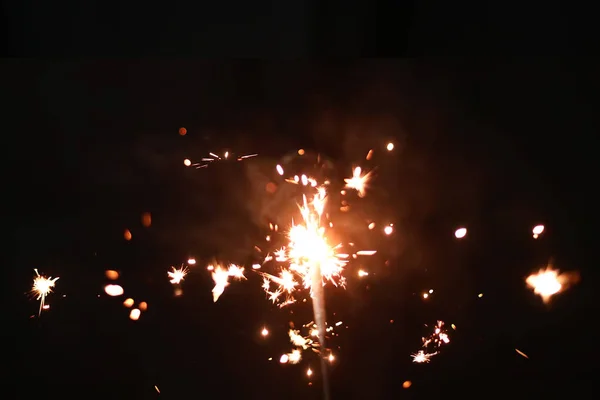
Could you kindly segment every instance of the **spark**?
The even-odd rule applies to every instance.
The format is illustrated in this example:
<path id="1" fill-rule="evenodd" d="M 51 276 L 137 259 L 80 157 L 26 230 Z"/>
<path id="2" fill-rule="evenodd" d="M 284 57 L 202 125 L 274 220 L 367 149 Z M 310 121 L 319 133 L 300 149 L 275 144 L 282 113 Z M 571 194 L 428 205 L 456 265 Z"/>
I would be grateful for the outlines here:
<path id="1" fill-rule="evenodd" d="M 351 178 L 345 178 L 344 180 L 346 184 L 345 188 L 357 190 L 359 197 L 364 197 L 366 193 L 366 186 L 370 179 L 371 172 L 367 173 L 363 175 L 361 167 L 354 167 L 353 174 Z"/>
<path id="2" fill-rule="evenodd" d="M 215 303 L 223 293 L 225 289 L 229 284 L 229 278 L 232 277 L 239 280 L 246 279 L 244 275 L 244 268 L 234 264 L 230 264 L 227 270 L 220 265 L 214 266 L 210 265 L 206 268 L 212 271 L 212 277 L 215 284 L 212 291 L 213 295 L 213 300 Z"/>
<path id="3" fill-rule="evenodd" d="M 389 142 L 386 147 L 386 148 L 388 151 L 392 151 L 394 148 L 395 147 L 393 143 L 391 142 Z"/>
<path id="4" fill-rule="evenodd" d="M 533 289 L 534 293 L 539 295 L 542 299 L 544 303 L 548 303 L 551 297 L 567 288 L 571 284 L 576 283 L 579 279 L 578 273 L 566 273 L 560 274 L 558 270 L 553 269 L 551 265 L 547 265 L 546 269 L 541 269 L 537 274 L 532 274 L 526 278 L 527 285 Z"/>
<path id="5" fill-rule="evenodd" d="M 524 353 L 518 349 L 515 349 L 516 352 L 520 355 L 527 359 L 529 359 L 529 357 Z"/>
<path id="6" fill-rule="evenodd" d="M 35 299 L 40 301 L 40 306 L 38 316 L 40 316 L 43 309 L 45 305 L 45 300 L 48 294 L 52 293 L 52 289 L 54 288 L 55 284 L 59 277 L 54 278 L 44 276 L 39 274 L 37 269 L 34 269 L 36 275 L 34 278 L 32 289 L 32 293 L 38 297 Z"/>
<path id="7" fill-rule="evenodd" d="M 536 225 L 532 230 L 534 240 L 535 239 L 537 239 L 543 232 L 545 228 L 544 225 Z"/>
<path id="8" fill-rule="evenodd" d="M 106 285 L 104 289 L 106 294 L 112 297 L 115 297 L 123 295 L 124 291 L 123 287 L 119 285 L 109 284 L 110 285 Z"/>
<path id="9" fill-rule="evenodd" d="M 141 314 L 141 312 L 139 309 L 135 308 L 131 310 L 129 317 L 131 320 L 136 321 L 140 318 Z"/>
<path id="10" fill-rule="evenodd" d="M 455 232 L 455 236 L 457 239 L 461 239 L 465 237 L 467 233 L 467 229 L 463 227 L 458 229 Z"/>
<path id="11" fill-rule="evenodd" d="M 170 283 L 175 284 L 180 284 L 184 279 L 187 274 L 188 270 L 187 267 L 182 266 L 181 268 L 177 269 L 175 267 L 171 267 L 172 271 L 168 271 L 168 276 L 170 279 Z"/>
<path id="12" fill-rule="evenodd" d="M 389 225 L 384 228 L 384 233 L 387 235 L 391 235 L 393 232 L 393 226 L 391 225 Z"/>
<path id="13" fill-rule="evenodd" d="M 423 350 L 419 350 L 418 352 L 411 355 L 413 358 L 413 362 L 418 363 L 429 363 L 432 356 L 436 355 L 437 353 L 438 352 L 430 353 L 425 353 Z"/>
<path id="14" fill-rule="evenodd" d="M 119 278 L 119 274 L 117 271 L 113 270 L 108 270 L 106 271 L 105 272 L 105 276 L 110 280 L 116 280 Z"/>

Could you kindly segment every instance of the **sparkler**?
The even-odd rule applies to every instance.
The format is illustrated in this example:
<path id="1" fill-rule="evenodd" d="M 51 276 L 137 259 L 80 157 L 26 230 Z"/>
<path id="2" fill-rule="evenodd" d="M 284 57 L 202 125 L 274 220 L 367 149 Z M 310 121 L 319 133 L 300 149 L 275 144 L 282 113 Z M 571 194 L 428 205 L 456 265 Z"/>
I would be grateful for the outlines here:
<path id="1" fill-rule="evenodd" d="M 38 297 L 35 299 L 40 301 L 40 306 L 38 316 L 40 316 L 45 304 L 45 299 L 48 294 L 52 293 L 52 289 L 55 285 L 55 283 L 60 277 L 53 278 L 49 277 L 48 278 L 44 276 L 39 274 L 37 269 L 34 269 L 36 276 L 33 281 L 32 292 Z"/>

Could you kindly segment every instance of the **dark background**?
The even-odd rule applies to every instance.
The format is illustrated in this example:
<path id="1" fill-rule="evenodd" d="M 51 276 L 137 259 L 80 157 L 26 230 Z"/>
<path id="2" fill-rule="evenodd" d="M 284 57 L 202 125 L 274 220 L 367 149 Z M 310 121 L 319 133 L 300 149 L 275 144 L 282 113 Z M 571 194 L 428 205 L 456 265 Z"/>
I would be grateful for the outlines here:
<path id="1" fill-rule="evenodd" d="M 328 309 L 348 325 L 335 340 L 339 362 L 331 371 L 332 398 L 430 398 L 441 395 L 547 397 L 586 393 L 593 377 L 595 307 L 592 302 L 595 139 L 595 68 L 593 63 L 565 57 L 503 60 L 476 58 L 349 62 L 235 61 L 231 62 L 4 60 L 2 65 L 5 123 L 7 205 L 4 213 L 10 235 L 7 267 L 11 318 L 5 333 L 7 348 L 6 392 L 17 398 L 72 395 L 121 399 L 162 397 L 180 399 L 210 396 L 257 398 L 320 398 L 319 381 L 309 388 L 304 371 L 309 362 L 318 371 L 314 357 L 294 368 L 266 360 L 288 350 L 286 324 L 311 313 L 295 306 L 295 316 L 277 309 L 265 300 L 255 276 L 243 283 L 233 283 L 217 303 L 212 304 L 210 275 L 202 268 L 213 257 L 250 263 L 253 246 L 265 234 L 255 211 L 264 197 L 261 185 L 277 162 L 300 147 L 327 155 L 341 175 L 369 151 L 393 139 L 398 150 L 373 159 L 379 174 L 363 207 L 379 220 L 393 219 L 398 229 L 393 237 L 368 239 L 380 252 L 366 265 L 373 275 L 361 281 L 351 279 L 347 291 L 328 291 Z M 455 25 L 418 8 L 403 8 L 404 28 L 388 29 L 393 9 L 383 5 L 362 13 L 364 29 L 351 21 L 334 36 L 328 29 L 339 7 L 292 12 L 295 21 L 285 20 L 294 46 L 269 47 L 268 40 L 255 39 L 256 48 L 237 39 L 249 37 L 237 27 L 199 34 L 201 13 L 169 13 L 163 8 L 130 24 L 133 15 L 142 16 L 140 9 L 89 12 L 103 22 L 122 21 L 103 30 L 93 17 L 75 17 L 73 9 L 45 3 L 12 16 L 11 55 L 174 54 L 195 47 L 211 55 L 399 54 L 406 51 L 503 48 L 508 42 L 525 46 L 541 36 L 558 48 L 562 42 L 531 28 L 531 35 L 507 37 L 504 24 L 488 25 L 454 7 Z M 580 271 L 582 281 L 546 305 L 525 286 L 524 278 L 552 259 L 559 269 Z M 418 350 L 422 334 L 438 319 L 457 325 L 450 342 L 430 364 L 412 364 L 410 354 Z M 149 302 L 149 310 L 136 322 L 129 321 L 120 301 L 102 296 L 105 269 L 120 269 L 126 295 Z M 26 296 L 35 268 L 59 278 L 49 311 L 34 319 L 38 304 Z M 183 167 L 182 160 L 226 149 L 242 153 L 261 153 L 256 159 L 198 170 Z M 166 276 L 167 267 L 185 261 L 191 254 L 200 261 L 183 285 L 184 296 L 175 298 Z M 463 224 L 470 228 L 467 239 L 454 240 L 453 229 Z M 531 227 L 542 222 L 547 230 L 537 242 L 531 238 Z M 445 40 L 428 39 L 422 32 L 441 32 L 450 23 Z M 153 214 L 153 226 L 147 230 L 140 225 L 141 212 Z M 271 40 L 283 34 L 271 34 L 259 27 L 246 30 Z M 272 330 L 268 342 L 258 336 L 263 324 Z M 431 287 L 436 293 L 425 302 L 419 294 Z M 132 230 L 132 242 L 122 240 L 125 228 Z M 513 28 L 539 26 L 515 20 Z M 181 125 L 189 130 L 184 138 L 176 133 Z M 401 389 L 405 379 L 414 382 L 410 390 Z M 231 30 L 239 34 L 228 42 L 224 39 Z M 515 347 L 528 354 L 529 360 L 517 355 Z M 396 34 L 400 43 L 387 45 Z M 46 14 L 57 16 L 50 26 Z M 553 30 L 565 42 L 570 37 Z"/>

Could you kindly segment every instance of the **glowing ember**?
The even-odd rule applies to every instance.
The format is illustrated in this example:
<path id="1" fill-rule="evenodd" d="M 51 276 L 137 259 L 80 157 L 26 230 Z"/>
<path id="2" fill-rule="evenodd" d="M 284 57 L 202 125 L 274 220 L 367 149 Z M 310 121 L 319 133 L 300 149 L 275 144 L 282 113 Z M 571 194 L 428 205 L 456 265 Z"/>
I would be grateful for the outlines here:
<path id="1" fill-rule="evenodd" d="M 533 238 L 536 239 L 542 234 L 545 228 L 544 225 L 538 225 L 534 227 L 532 231 L 533 235 Z"/>
<path id="2" fill-rule="evenodd" d="M 113 270 L 108 270 L 106 271 L 105 272 L 105 276 L 110 280 L 116 280 L 119 278 L 119 274 L 117 271 Z"/>
<path id="3" fill-rule="evenodd" d="M 104 289 L 106 294 L 113 297 L 119 296 L 123 295 L 124 291 L 124 290 L 120 285 L 116 285 L 110 284 L 111 285 L 106 285 Z"/>
<path id="4" fill-rule="evenodd" d="M 455 231 L 455 236 L 457 239 L 461 239 L 465 237 L 467 233 L 467 229 L 463 227 L 464 228 L 460 228 Z"/>
<path id="5" fill-rule="evenodd" d="M 131 320 L 136 321 L 138 320 L 141 314 L 141 312 L 139 309 L 135 308 L 131 310 L 129 317 Z"/>

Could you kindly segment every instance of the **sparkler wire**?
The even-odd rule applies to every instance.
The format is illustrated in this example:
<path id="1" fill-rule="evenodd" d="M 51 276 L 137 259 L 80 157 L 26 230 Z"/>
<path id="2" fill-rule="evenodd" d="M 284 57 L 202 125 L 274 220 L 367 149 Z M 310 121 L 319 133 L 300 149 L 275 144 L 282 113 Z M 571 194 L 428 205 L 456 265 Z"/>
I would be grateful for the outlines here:
<path id="1" fill-rule="evenodd" d="M 324 353 L 326 346 L 325 340 L 326 324 L 324 291 L 319 263 L 313 264 L 311 280 L 312 278 L 312 291 L 311 295 L 312 299 L 314 318 L 317 328 L 319 344 L 321 350 L 320 354 L 321 370 L 323 386 L 323 396 L 324 400 L 329 400 L 329 385 L 326 362 L 325 363 Z"/>

